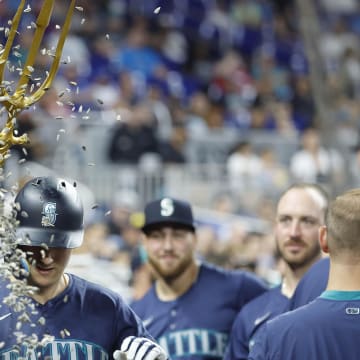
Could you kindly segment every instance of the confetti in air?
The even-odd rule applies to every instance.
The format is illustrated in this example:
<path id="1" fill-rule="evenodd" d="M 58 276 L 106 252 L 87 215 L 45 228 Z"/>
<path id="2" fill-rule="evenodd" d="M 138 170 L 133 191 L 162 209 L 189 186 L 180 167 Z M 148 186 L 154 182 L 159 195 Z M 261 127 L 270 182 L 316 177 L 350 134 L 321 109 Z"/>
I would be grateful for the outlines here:
<path id="1" fill-rule="evenodd" d="M 59 32 L 58 46 L 51 49 L 43 48 L 41 42 L 41 23 L 50 23 L 52 16 L 51 2 L 45 0 L 41 1 L 42 5 L 36 9 L 43 21 L 39 22 L 39 28 L 34 21 L 28 21 L 20 32 L 18 26 L 23 18 L 28 20 L 35 16 L 23 14 L 32 12 L 31 7 L 22 0 L 19 6 L 20 11 L 15 14 L 13 19 L 7 22 L 8 27 L 4 26 L 1 30 L 5 43 L 0 46 L 1 66 L 0 100 L 2 107 L 8 115 L 6 127 L 1 132 L 0 140 L 2 147 L 0 154 L 0 182 L 5 185 L 12 172 L 5 174 L 2 166 L 4 161 L 10 157 L 10 148 L 14 145 L 25 145 L 28 141 L 28 137 L 20 137 L 15 127 L 17 115 L 23 110 L 36 110 L 35 103 L 50 89 L 60 63 L 63 43 L 69 31 L 75 2 L 72 0 L 65 20 L 61 25 L 53 23 L 53 28 Z M 33 261 L 28 259 L 32 256 L 18 247 L 19 243 L 23 245 L 26 240 L 18 238 L 16 231 L 18 224 L 16 218 L 17 214 L 25 218 L 29 215 L 20 209 L 18 204 L 14 204 L 11 195 L 15 195 L 18 189 L 14 187 L 10 189 L 0 189 L 0 282 L 5 295 L 0 303 L 1 311 L 6 308 L 10 311 L 14 322 L 14 339 L 17 344 L 28 349 L 37 349 L 54 340 L 53 336 L 47 335 L 41 338 L 26 329 L 46 326 L 46 319 L 40 315 L 31 297 L 38 289 L 28 285 L 27 278 Z M 24 49 L 14 43 L 15 37 L 24 35 L 23 30 L 33 33 L 35 29 L 39 30 L 37 39 L 30 43 L 29 48 Z M 48 56 L 54 66 L 49 66 L 47 71 L 40 69 L 35 59 L 40 56 Z M 27 148 L 21 147 L 23 154 L 27 156 Z M 64 328 L 64 335 L 69 336 L 71 332 Z M 41 250 L 41 256 L 45 256 L 46 247 Z M 65 129 L 60 129 L 58 136 L 65 133 Z M 17 161 L 20 164 L 26 161 L 24 157 Z M 0 342 L 0 348 L 7 346 L 4 342 Z M 15 135 L 9 140 L 8 133 Z M 27 54 L 28 58 L 24 60 L 24 54 Z M 19 76 L 20 80 L 11 80 Z M 64 90 L 59 98 L 66 94 Z M 23 101 L 18 101 L 20 94 Z M 75 10 L 82 11 L 78 6 Z M 39 330 L 39 334 L 46 332 Z M 58 102 L 59 107 L 64 105 Z M 11 78 L 10 82 L 5 77 Z"/>

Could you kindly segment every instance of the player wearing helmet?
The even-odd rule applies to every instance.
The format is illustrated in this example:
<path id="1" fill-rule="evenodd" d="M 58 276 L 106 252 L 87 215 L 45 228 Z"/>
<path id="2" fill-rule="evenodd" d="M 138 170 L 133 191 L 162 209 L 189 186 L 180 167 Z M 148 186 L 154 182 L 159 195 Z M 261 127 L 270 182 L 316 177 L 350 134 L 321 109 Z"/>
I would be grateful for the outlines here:
<path id="1" fill-rule="evenodd" d="M 17 214 L 18 226 L 16 230 L 16 240 L 18 249 L 22 250 L 27 261 L 26 270 L 28 275 L 23 279 L 2 280 L 0 291 L 1 300 L 0 313 L 0 359 L 31 358 L 52 359 L 93 360 L 108 359 L 114 356 L 117 360 L 124 352 L 129 359 L 140 360 L 165 360 L 167 356 L 163 349 L 157 344 L 145 329 L 141 321 L 117 293 L 65 272 L 73 248 L 80 247 L 83 237 L 83 207 L 75 185 L 61 178 L 49 177 L 38 177 L 26 183 L 16 196 L 15 205 L 18 209 Z M 10 289 L 18 289 L 23 281 L 32 288 L 27 287 L 25 292 L 18 295 L 11 293 Z M 12 296 L 17 296 L 15 306 L 8 305 Z"/>
<path id="2" fill-rule="evenodd" d="M 239 270 L 225 270 L 204 262 L 198 262 L 196 256 L 196 230 L 191 207 L 187 202 L 172 198 L 166 197 L 151 202 L 145 207 L 144 244 L 147 253 L 149 265 L 154 272 L 156 279 L 154 286 L 146 293 L 144 297 L 132 304 L 134 310 L 143 320 L 148 330 L 168 352 L 173 359 L 188 360 L 222 359 L 232 324 L 236 314 L 244 304 L 264 292 L 266 288 L 263 283 L 252 273 Z"/>

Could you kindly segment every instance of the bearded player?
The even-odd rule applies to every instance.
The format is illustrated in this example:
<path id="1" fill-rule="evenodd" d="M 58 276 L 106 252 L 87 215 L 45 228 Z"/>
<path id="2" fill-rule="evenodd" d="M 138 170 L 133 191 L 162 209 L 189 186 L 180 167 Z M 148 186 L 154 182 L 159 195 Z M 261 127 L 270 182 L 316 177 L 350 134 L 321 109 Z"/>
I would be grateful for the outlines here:
<path id="1" fill-rule="evenodd" d="M 281 284 L 275 287 L 249 303 L 242 309 L 235 320 L 231 334 L 230 342 L 226 352 L 225 360 L 239 360 L 248 358 L 249 350 L 255 343 L 259 329 L 269 320 L 289 310 L 290 301 L 299 281 L 307 270 L 322 257 L 318 236 L 319 228 L 324 224 L 328 203 L 328 197 L 322 188 L 315 184 L 295 184 L 285 191 L 280 198 L 277 206 L 274 230 L 276 244 L 280 258 L 284 265 L 283 275 Z"/>
<path id="2" fill-rule="evenodd" d="M 295 310 L 285 313 L 270 321 L 261 330 L 256 343 L 252 348 L 249 355 L 249 359 L 256 360 L 304 360 L 316 360 L 320 359 L 339 360 L 359 360 L 360 346 L 359 340 L 360 334 L 359 317 L 360 311 L 360 189 L 352 189 L 338 196 L 331 202 L 326 217 L 325 225 L 319 228 L 319 241 L 323 252 L 329 255 L 330 265 L 328 281 L 325 291 L 318 297 L 310 303 Z"/>
<path id="3" fill-rule="evenodd" d="M 195 253 L 197 239 L 195 226 L 191 207 L 189 203 L 176 199 L 166 197 L 148 203 L 145 209 L 145 224 L 143 228 L 143 244 L 148 256 L 148 261 L 156 279 L 154 284 L 142 299 L 138 300 L 132 304 L 132 308 L 143 320 L 150 333 L 169 354 L 172 359 L 202 360 L 209 359 L 222 359 L 227 344 L 230 331 L 235 316 L 242 306 L 266 290 L 264 283 L 251 273 L 243 271 L 232 271 L 221 269 L 206 263 L 198 263 Z"/>

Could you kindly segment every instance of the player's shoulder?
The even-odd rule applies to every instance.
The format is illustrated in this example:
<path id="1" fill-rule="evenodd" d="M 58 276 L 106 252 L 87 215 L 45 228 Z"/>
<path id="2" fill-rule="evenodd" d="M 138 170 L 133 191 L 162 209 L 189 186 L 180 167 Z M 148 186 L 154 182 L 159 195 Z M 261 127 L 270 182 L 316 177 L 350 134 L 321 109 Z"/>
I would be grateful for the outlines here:
<path id="1" fill-rule="evenodd" d="M 290 308 L 294 309 L 306 304 L 314 299 L 322 293 L 325 289 L 327 284 L 330 264 L 328 256 L 325 258 L 321 259 L 311 266 L 309 270 L 304 274 L 297 287 L 291 300 Z"/>
<path id="2" fill-rule="evenodd" d="M 140 299 L 134 299 L 130 302 L 130 306 L 135 310 L 142 308 L 147 304 L 153 304 L 153 303 L 158 301 L 158 298 L 156 294 L 155 287 L 153 284 Z"/>
<path id="3" fill-rule="evenodd" d="M 289 301 L 289 299 L 284 296 L 281 292 L 281 286 L 276 286 L 269 289 L 258 296 L 246 304 L 244 306 L 242 310 L 243 311 L 258 310 L 263 307 L 265 307 L 271 303 L 278 300 L 284 302 L 284 303 Z"/>
<path id="4" fill-rule="evenodd" d="M 237 316 L 236 323 L 243 322 L 250 323 L 254 323 L 255 326 L 275 316 L 288 310 L 289 303 L 289 299 L 284 296 L 281 292 L 281 286 L 276 286 L 264 292 L 258 296 L 251 300 L 243 306 Z"/>
<path id="5" fill-rule="evenodd" d="M 68 274 L 70 280 L 69 289 L 70 294 L 75 294 L 86 301 L 90 301 L 93 303 L 103 303 L 104 306 L 112 303 L 115 306 L 120 303 L 124 303 L 122 296 L 116 292 L 104 286 L 92 282 L 73 274 Z"/>
<path id="6" fill-rule="evenodd" d="M 289 311 L 282 314 L 276 317 L 268 322 L 268 327 L 274 334 L 291 329 L 298 331 L 311 327 L 311 323 L 313 323 L 318 318 L 323 317 L 323 302 L 321 298 L 318 298 L 313 301 L 305 305 L 294 310 Z"/>
<path id="7" fill-rule="evenodd" d="M 249 271 L 238 269 L 230 269 L 221 267 L 217 265 L 206 262 L 201 262 L 200 267 L 201 275 L 210 277 L 225 278 L 229 278 L 235 281 L 250 281 L 263 282 L 258 276 L 253 273 Z"/>
<path id="8" fill-rule="evenodd" d="M 216 288 L 224 294 L 232 294 L 242 299 L 241 302 L 243 304 L 255 297 L 268 290 L 267 284 L 259 277 L 255 274 L 248 271 L 236 269 L 230 269 L 222 268 L 216 265 L 210 264 L 205 262 L 201 264 L 198 282 L 199 286 L 211 288 L 216 284 Z"/>
<path id="9" fill-rule="evenodd" d="M 8 295 L 10 291 L 9 288 L 9 284 L 10 284 L 9 280 L 0 274 L 0 294 L 1 298 L 2 298 Z"/>

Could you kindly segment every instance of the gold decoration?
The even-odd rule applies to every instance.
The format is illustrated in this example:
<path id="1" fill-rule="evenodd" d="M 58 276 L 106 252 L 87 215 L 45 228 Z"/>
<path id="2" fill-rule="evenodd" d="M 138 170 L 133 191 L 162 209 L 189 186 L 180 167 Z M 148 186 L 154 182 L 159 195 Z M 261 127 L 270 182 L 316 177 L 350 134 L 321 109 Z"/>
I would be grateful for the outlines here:
<path id="1" fill-rule="evenodd" d="M 12 20 L 6 43 L 0 56 L 0 102 L 5 107 L 7 114 L 7 120 L 5 126 L 0 133 L 0 166 L 2 166 L 9 153 L 10 147 L 14 145 L 24 144 L 28 142 L 28 137 L 26 134 L 19 136 L 14 136 L 14 127 L 16 123 L 16 116 L 23 110 L 28 108 L 41 99 L 45 92 L 50 88 L 58 70 L 63 49 L 66 37 L 70 29 L 71 21 L 75 6 L 75 0 L 71 1 L 59 38 L 54 54 L 51 54 L 53 61 L 49 69 L 43 82 L 33 92 L 28 90 L 28 86 L 34 70 L 33 66 L 46 30 L 49 25 L 54 6 L 55 0 L 45 0 L 38 15 L 35 25 L 34 37 L 24 65 L 19 74 L 19 80 L 15 90 L 10 94 L 5 85 L 4 72 L 9 61 L 9 57 L 22 15 L 25 5 L 25 0 L 21 0 L 20 4 Z M 26 8 L 25 13 L 30 9 Z"/>

